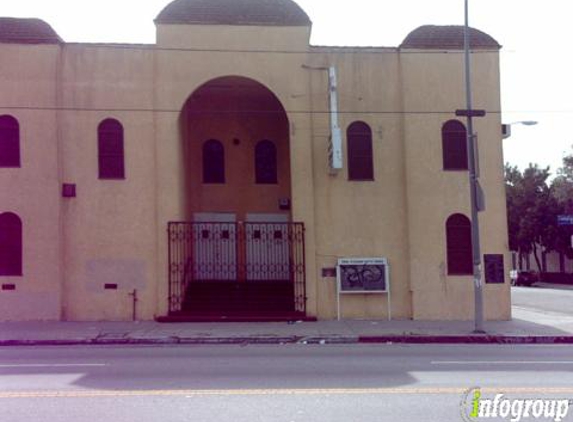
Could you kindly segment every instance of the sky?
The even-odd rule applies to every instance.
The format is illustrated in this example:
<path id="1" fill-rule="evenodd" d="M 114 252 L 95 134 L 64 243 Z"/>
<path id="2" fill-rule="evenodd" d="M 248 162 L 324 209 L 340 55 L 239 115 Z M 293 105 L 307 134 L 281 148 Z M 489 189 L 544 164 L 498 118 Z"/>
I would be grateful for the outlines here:
<path id="1" fill-rule="evenodd" d="M 538 121 L 536 126 L 512 125 L 512 137 L 503 141 L 505 161 L 524 169 L 532 162 L 555 172 L 561 165 L 563 155 L 573 153 L 573 131 L 570 126 L 573 121 L 573 54 L 571 48 L 573 37 L 573 2 L 569 0 L 469 0 L 470 14 L 470 25 L 490 34 L 503 46 L 501 53 L 502 118 L 504 123 L 524 121 Z M 449 25 L 464 25 L 464 0 L 295 0 L 313 20 L 312 45 L 398 46 L 410 31 L 424 24 Z M 41 18 L 48 22 L 66 42 L 155 43 L 155 29 L 153 19 L 170 0 L 0 0 L 0 16 Z"/>

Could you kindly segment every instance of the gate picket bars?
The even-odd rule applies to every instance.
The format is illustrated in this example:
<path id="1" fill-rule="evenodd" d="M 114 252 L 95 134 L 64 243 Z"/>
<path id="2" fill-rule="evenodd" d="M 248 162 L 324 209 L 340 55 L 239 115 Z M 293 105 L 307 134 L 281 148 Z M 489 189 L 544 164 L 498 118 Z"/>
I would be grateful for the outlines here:
<path id="1" fill-rule="evenodd" d="M 210 303 L 218 304 L 220 313 L 237 312 L 265 313 L 279 312 L 305 315 L 306 309 L 305 250 L 304 223 L 260 223 L 248 222 L 218 223 L 202 222 L 170 222 L 168 226 L 169 282 L 169 315 L 201 312 Z"/>

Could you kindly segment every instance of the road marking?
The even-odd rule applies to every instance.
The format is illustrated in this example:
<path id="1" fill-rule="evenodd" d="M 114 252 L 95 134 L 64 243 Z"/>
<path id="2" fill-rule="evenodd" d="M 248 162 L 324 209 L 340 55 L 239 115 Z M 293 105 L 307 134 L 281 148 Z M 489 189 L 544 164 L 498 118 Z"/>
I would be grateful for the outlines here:
<path id="1" fill-rule="evenodd" d="M 458 365 L 481 364 L 503 365 L 506 364 L 546 364 L 550 365 L 557 364 L 573 364 L 573 361 L 527 361 L 523 360 L 519 361 L 479 361 L 431 361 L 431 364 L 436 365 Z"/>
<path id="2" fill-rule="evenodd" d="M 209 390 L 104 390 L 50 391 L 12 391 L 0 392 L 0 399 L 39 398 L 93 398 L 120 397 L 181 396 L 190 397 L 213 396 L 272 396 L 305 395 L 396 395 L 400 394 L 415 395 L 449 394 L 456 395 L 467 393 L 468 387 L 421 387 L 419 388 L 376 388 L 354 389 L 263 389 Z M 573 394 L 573 387 L 487 387 L 479 389 L 485 393 L 528 394 L 565 394 L 569 395 Z"/>
<path id="3" fill-rule="evenodd" d="M 67 367 L 97 367 L 108 366 L 108 364 L 98 363 L 78 363 L 76 364 L 0 364 L 0 368 L 36 368 Z"/>

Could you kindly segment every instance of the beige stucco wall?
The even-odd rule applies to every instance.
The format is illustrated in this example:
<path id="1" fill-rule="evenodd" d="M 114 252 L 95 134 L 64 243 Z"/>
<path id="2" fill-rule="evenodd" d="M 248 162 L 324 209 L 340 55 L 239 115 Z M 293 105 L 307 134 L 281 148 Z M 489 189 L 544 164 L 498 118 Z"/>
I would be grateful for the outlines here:
<path id="1" fill-rule="evenodd" d="M 59 319 L 61 303 L 60 227 L 61 211 L 59 205 L 60 186 L 59 182 L 56 95 L 58 48 L 54 46 L 30 46 L 24 49 L 17 45 L 0 45 L 0 52 L 0 115 L 9 114 L 18 120 L 20 128 L 20 146 L 21 168 L 0 168 L 0 213 L 13 212 L 21 218 L 23 227 L 23 277 L 0 277 L 0 284 L 15 284 L 15 291 L 0 290 L 0 318 L 4 320 Z"/>
<path id="2" fill-rule="evenodd" d="M 8 65 L 0 69 L 0 83 L 8 94 L 2 105 L 48 107 L 40 110 L 5 109 L 21 121 L 23 169 L 0 169 L 3 210 L 17 212 L 24 221 L 24 278 L 16 280 L 17 292 L 0 292 L 0 319 L 131 320 L 133 289 L 138 290 L 137 317 L 144 320 L 168 314 L 167 223 L 189 219 L 189 199 L 182 126 L 182 111 L 189 97 L 203 84 L 221 76 L 240 76 L 257 81 L 274 93 L 284 107 L 289 128 L 283 143 L 290 151 L 290 187 L 292 220 L 306 223 L 307 314 L 326 320 L 336 317 L 336 279 L 322 277 L 322 269 L 334 267 L 339 257 L 387 257 L 390 264 L 393 317 L 398 318 L 433 319 L 470 319 L 473 315 L 472 277 L 447 277 L 445 265 L 445 220 L 457 211 L 469 215 L 468 173 L 442 171 L 441 125 L 453 116 L 453 110 L 464 107 L 463 61 L 459 52 L 443 54 L 412 53 L 395 49 L 309 48 L 309 28 L 159 25 L 157 46 L 68 44 L 46 47 L 0 45 L 0 59 Z M 487 210 L 480 215 L 483 253 L 504 253 L 506 269 L 510 264 L 507 246 L 499 113 L 491 113 L 475 125 L 480 138 L 481 180 L 487 199 Z M 338 71 L 340 122 L 343 133 L 354 120 L 365 121 L 373 130 L 374 182 L 348 181 L 347 165 L 336 175 L 329 174 L 327 158 L 328 138 L 330 133 L 327 72 L 322 67 L 335 66 Z M 124 126 L 126 180 L 99 180 L 97 170 L 97 126 L 104 118 L 117 118 Z M 499 111 L 499 66 L 497 53 L 477 55 L 474 64 L 476 108 Z M 385 295 L 354 295 L 341 298 L 343 318 L 385 318 L 388 312 Z M 486 317 L 501 320 L 510 317 L 509 284 L 485 286 Z M 77 198 L 63 199 L 60 192 L 62 182 L 77 184 Z M 105 283 L 117 283 L 118 290 L 104 290 Z M 342 148 L 346 157 L 346 136 Z"/>
<path id="3" fill-rule="evenodd" d="M 328 95 L 328 76 L 325 70 L 309 70 L 311 81 L 315 197 L 314 201 L 317 243 L 316 257 L 317 267 L 316 273 L 309 276 L 316 280 L 318 293 L 319 318 L 336 318 L 336 278 L 322 278 L 322 269 L 335 267 L 339 258 L 369 257 L 384 257 L 389 260 L 392 297 L 392 315 L 397 318 L 411 317 L 411 304 L 409 290 L 407 238 L 406 233 L 403 145 L 401 135 L 401 127 L 398 52 L 394 49 L 315 48 L 309 62 L 312 67 L 335 66 L 337 70 L 339 106 L 340 111 L 339 122 L 344 134 L 343 141 L 344 168 L 335 175 L 329 174 L 327 155 L 330 130 Z M 346 130 L 351 123 L 358 120 L 363 121 L 371 127 L 373 135 L 374 181 L 350 181 L 348 177 Z M 341 296 L 341 316 L 348 318 L 385 318 L 388 312 L 386 294 Z"/>
<path id="4" fill-rule="evenodd" d="M 415 319 L 469 319 L 473 317 L 473 281 L 471 276 L 447 276 L 445 246 L 445 222 L 450 215 L 459 212 L 470 217 L 468 171 L 442 171 L 441 129 L 444 122 L 454 117 L 454 110 L 465 108 L 464 56 L 460 51 L 441 54 L 407 50 L 401 54 L 402 86 L 404 110 L 404 140 L 406 151 L 406 180 L 410 257 L 410 271 Z M 486 197 L 486 211 L 479 215 L 482 254 L 503 254 L 506 270 L 511 262 L 508 252 L 501 138 L 499 71 L 498 53 L 481 53 L 472 55 L 472 64 L 474 101 L 473 108 L 489 111 L 485 118 L 476 120 L 475 129 L 479 138 L 481 176 L 480 181 Z M 510 298 L 506 272 L 506 283 L 502 285 L 486 285 L 484 290 L 485 316 L 492 319 L 508 319 L 510 315 Z"/>
<path id="5" fill-rule="evenodd" d="M 223 56 L 232 57 L 234 61 L 250 60 L 254 57 L 250 54 L 245 56 L 235 53 L 259 51 L 258 55 L 262 54 L 268 58 L 273 56 L 264 54 L 278 51 L 295 52 L 305 51 L 308 47 L 310 35 L 310 28 L 302 27 L 260 26 L 253 25 L 243 26 L 221 25 L 173 25 L 159 24 L 157 28 L 157 46 L 165 50 L 200 51 L 213 52 Z"/>
<path id="6" fill-rule="evenodd" d="M 65 45 L 62 54 L 62 105 L 64 109 L 60 117 L 62 144 L 63 181 L 77 184 L 77 198 L 61 200 L 65 237 L 63 290 L 65 299 L 63 317 L 70 320 L 123 320 L 132 318 L 132 297 L 128 295 L 136 288 L 138 297 L 137 314 L 139 318 L 152 319 L 156 311 L 157 296 L 156 285 L 156 239 L 155 136 L 153 88 L 154 83 L 153 50 L 146 48 L 113 46 Z M 97 126 L 105 118 L 116 118 L 124 127 L 125 180 L 102 180 L 98 178 Z M 117 290 L 105 290 L 105 284 L 117 284 Z"/>

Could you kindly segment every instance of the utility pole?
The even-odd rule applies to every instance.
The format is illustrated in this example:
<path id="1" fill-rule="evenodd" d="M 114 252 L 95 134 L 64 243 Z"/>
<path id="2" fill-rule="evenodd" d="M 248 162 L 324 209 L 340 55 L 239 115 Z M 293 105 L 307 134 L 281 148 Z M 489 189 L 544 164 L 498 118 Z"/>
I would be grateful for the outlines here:
<path id="1" fill-rule="evenodd" d="M 469 14 L 469 0 L 465 0 L 465 16 L 464 39 L 465 61 L 466 91 L 466 110 L 456 110 L 456 116 L 467 116 L 467 140 L 468 162 L 470 192 L 471 220 L 473 275 L 474 280 L 475 324 L 474 333 L 485 333 L 484 327 L 483 304 L 483 288 L 481 254 L 478 211 L 478 193 L 482 203 L 481 190 L 478 183 L 477 166 L 477 156 L 478 152 L 475 146 L 476 142 L 473 126 L 473 117 L 485 117 L 485 110 L 472 110 L 471 69 L 470 50 L 471 46 L 470 41 Z"/>

